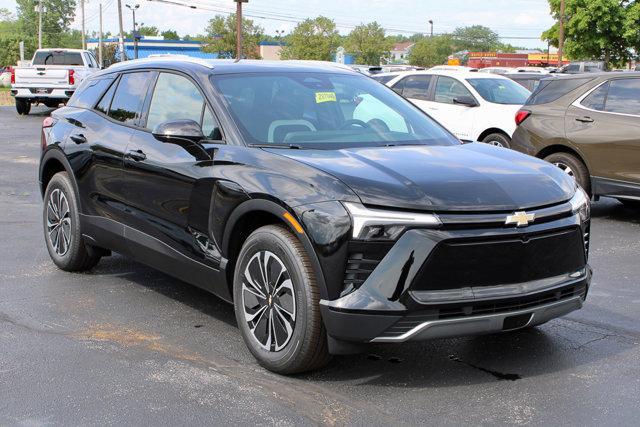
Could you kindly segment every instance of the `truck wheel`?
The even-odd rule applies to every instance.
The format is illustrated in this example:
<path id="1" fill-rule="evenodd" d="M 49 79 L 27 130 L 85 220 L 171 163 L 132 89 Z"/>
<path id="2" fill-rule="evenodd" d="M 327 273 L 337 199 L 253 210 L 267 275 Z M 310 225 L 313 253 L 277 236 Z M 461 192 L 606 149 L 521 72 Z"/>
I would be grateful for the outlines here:
<path id="1" fill-rule="evenodd" d="M 330 361 L 326 333 L 320 314 L 319 303 L 320 295 L 310 260 L 300 241 L 287 228 L 277 225 L 268 225 L 253 232 L 246 240 L 238 257 L 234 278 L 234 305 L 237 322 L 246 345 L 261 365 L 270 370 L 282 374 L 292 374 L 320 368 Z"/>
<path id="2" fill-rule="evenodd" d="M 31 103 L 27 100 L 17 98 L 15 99 L 16 105 L 16 109 L 19 115 L 28 115 L 30 111 L 31 107 Z"/>
<path id="3" fill-rule="evenodd" d="M 503 134 L 499 133 L 493 133 L 488 135 L 484 138 L 482 142 L 499 147 L 510 148 L 511 139 L 507 136 Z"/>
<path id="4" fill-rule="evenodd" d="M 591 196 L 591 186 L 589 173 L 585 164 L 577 157 L 569 153 L 561 152 L 557 152 L 545 157 L 545 161 L 553 164 L 575 179 L 578 184 Z"/>

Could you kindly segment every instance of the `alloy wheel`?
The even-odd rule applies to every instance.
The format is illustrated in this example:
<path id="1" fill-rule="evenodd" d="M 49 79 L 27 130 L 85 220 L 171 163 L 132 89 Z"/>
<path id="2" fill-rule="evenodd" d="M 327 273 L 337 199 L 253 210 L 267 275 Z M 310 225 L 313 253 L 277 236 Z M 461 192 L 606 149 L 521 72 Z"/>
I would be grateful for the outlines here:
<path id="1" fill-rule="evenodd" d="M 252 256 L 245 269 L 242 279 L 242 304 L 245 320 L 253 337 L 262 348 L 271 352 L 277 352 L 283 349 L 292 338 L 295 326 L 296 314 L 296 299 L 291 277 L 282 261 L 273 253 L 269 251 L 260 251 Z"/>
<path id="2" fill-rule="evenodd" d="M 571 167 L 564 163 L 560 162 L 555 162 L 554 165 L 562 170 L 570 176 L 574 178 L 575 180 L 575 176 L 574 172 Z"/>
<path id="3" fill-rule="evenodd" d="M 68 201 L 64 193 L 59 189 L 54 189 L 50 194 L 47 203 L 47 237 L 53 249 L 58 256 L 64 256 L 69 250 L 71 243 L 71 221 L 69 205 Z"/>
<path id="4" fill-rule="evenodd" d="M 492 141 L 487 141 L 487 144 L 499 147 L 505 148 L 503 143 L 499 141 L 495 140 L 490 140 Z"/>

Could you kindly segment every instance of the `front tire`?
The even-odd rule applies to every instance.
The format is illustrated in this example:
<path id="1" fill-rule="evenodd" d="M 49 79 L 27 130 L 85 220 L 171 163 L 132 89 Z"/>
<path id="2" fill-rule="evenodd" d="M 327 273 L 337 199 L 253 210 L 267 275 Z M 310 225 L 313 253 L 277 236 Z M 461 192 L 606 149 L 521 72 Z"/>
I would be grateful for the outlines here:
<path id="1" fill-rule="evenodd" d="M 553 164 L 575 179 L 578 184 L 591 196 L 591 185 L 589 173 L 585 164 L 578 158 L 572 154 L 563 152 L 557 152 L 545 157 L 545 161 Z"/>
<path id="2" fill-rule="evenodd" d="M 320 368 L 329 362 L 326 333 L 320 314 L 319 304 L 320 296 L 314 273 L 308 256 L 300 241 L 284 226 L 270 225 L 255 230 L 246 240 L 239 254 L 234 275 L 234 305 L 237 322 L 246 345 L 260 364 L 271 371 L 282 374 L 292 374 Z"/>
<path id="3" fill-rule="evenodd" d="M 31 103 L 27 100 L 20 98 L 15 98 L 16 108 L 17 111 L 19 115 L 28 115 L 30 111 L 31 107 Z"/>
<path id="4" fill-rule="evenodd" d="M 53 176 L 47 186 L 44 199 L 43 216 L 43 222 L 46 245 L 51 258 L 58 267 L 65 271 L 82 271 L 89 270 L 97 264 L 101 256 L 101 252 L 86 245 L 82 236 L 77 199 L 71 180 L 66 172 L 59 172 Z"/>
<path id="5" fill-rule="evenodd" d="M 510 148 L 511 140 L 509 137 L 501 133 L 493 133 L 488 135 L 484 138 L 482 142 L 492 145 L 505 148 Z"/>

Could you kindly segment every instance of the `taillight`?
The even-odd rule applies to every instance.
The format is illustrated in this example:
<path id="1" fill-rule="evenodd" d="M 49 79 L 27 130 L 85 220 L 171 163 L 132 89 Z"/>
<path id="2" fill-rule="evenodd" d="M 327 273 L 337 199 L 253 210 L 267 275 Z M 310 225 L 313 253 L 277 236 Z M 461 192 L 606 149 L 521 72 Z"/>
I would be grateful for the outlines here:
<path id="1" fill-rule="evenodd" d="M 531 112 L 523 109 L 518 111 L 515 116 L 515 122 L 517 126 L 518 126 L 531 115 Z"/>
<path id="2" fill-rule="evenodd" d="M 15 70 L 13 67 L 11 70 L 11 84 L 15 84 L 16 81 Z"/>
<path id="3" fill-rule="evenodd" d="M 75 83 L 75 77 L 74 75 L 75 73 L 73 69 L 70 69 L 68 73 L 68 81 L 69 85 L 74 85 Z"/>
<path id="4" fill-rule="evenodd" d="M 52 127 L 55 123 L 57 121 L 53 118 L 51 117 L 47 117 L 43 120 L 42 127 L 43 129 Z"/>

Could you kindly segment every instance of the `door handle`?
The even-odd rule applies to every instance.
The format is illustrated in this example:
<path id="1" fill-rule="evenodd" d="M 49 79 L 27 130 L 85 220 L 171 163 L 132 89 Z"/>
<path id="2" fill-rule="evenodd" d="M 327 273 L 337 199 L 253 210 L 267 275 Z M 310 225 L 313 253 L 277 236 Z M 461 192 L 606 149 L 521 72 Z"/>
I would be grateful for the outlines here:
<path id="1" fill-rule="evenodd" d="M 142 150 L 138 149 L 139 150 L 130 150 L 126 153 L 125 157 L 131 159 L 135 161 L 142 161 L 146 159 L 146 155 Z"/>
<path id="2" fill-rule="evenodd" d="M 74 135 L 71 135 L 70 138 L 73 141 L 77 144 L 79 144 L 86 143 L 87 141 L 86 137 L 82 134 L 78 134 Z"/>
<path id="3" fill-rule="evenodd" d="M 592 117 L 585 116 L 583 117 L 579 117 L 574 120 L 584 123 L 590 123 L 594 122 L 594 119 L 590 118 Z"/>

